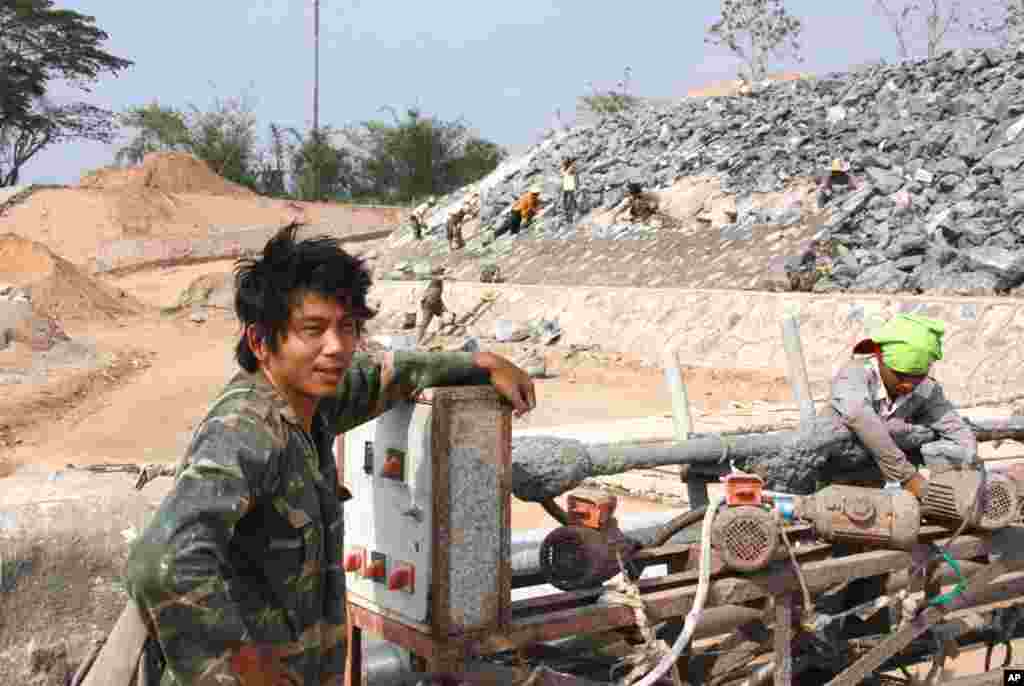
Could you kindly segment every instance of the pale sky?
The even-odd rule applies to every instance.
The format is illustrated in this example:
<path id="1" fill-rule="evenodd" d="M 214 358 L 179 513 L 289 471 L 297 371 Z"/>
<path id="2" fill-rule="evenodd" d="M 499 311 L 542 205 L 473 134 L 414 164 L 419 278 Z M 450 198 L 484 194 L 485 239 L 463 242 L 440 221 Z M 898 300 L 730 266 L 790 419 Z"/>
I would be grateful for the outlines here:
<path id="1" fill-rule="evenodd" d="M 516 152 L 537 141 L 540 130 L 554 123 L 556 107 L 569 114 L 590 81 L 603 88 L 615 85 L 627 65 L 632 68 L 632 93 L 652 97 L 682 96 L 692 87 L 736 76 L 739 62 L 726 51 L 704 44 L 705 31 L 718 16 L 720 0 L 632 0 L 625 4 L 589 0 L 435 0 L 429 3 L 400 0 L 321 0 L 320 124 L 342 125 L 386 116 L 379 107 L 413 105 L 446 119 L 463 118 L 484 136 Z M 105 49 L 136 64 L 116 78 L 105 75 L 84 100 L 116 111 L 157 100 L 166 106 L 209 105 L 215 96 L 232 97 L 248 90 L 254 98 L 262 136 L 271 121 L 306 129 L 312 122 L 312 0 L 179 0 L 172 2 L 109 0 L 57 0 L 56 5 L 91 15 L 111 37 Z M 804 64 L 784 63 L 775 66 L 821 74 L 880 59 L 898 61 L 897 43 L 868 0 L 789 0 L 786 7 L 803 21 Z M 115 147 L 84 143 L 52 146 L 23 168 L 22 182 L 76 183 L 82 172 L 111 163 Z M 52 94 L 62 98 L 69 90 L 57 84 Z"/>

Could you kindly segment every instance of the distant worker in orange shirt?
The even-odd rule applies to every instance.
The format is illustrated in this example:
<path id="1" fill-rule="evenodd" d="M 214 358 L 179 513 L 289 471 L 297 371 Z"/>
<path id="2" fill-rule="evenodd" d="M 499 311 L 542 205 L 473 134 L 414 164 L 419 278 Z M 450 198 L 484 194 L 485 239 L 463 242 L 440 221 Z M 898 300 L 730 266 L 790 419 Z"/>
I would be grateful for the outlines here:
<path id="1" fill-rule="evenodd" d="M 520 229 L 527 226 L 538 210 L 541 188 L 537 186 L 532 186 L 529 191 L 521 196 L 512 207 L 508 215 L 494 233 L 495 239 L 507 232 L 516 235 Z"/>

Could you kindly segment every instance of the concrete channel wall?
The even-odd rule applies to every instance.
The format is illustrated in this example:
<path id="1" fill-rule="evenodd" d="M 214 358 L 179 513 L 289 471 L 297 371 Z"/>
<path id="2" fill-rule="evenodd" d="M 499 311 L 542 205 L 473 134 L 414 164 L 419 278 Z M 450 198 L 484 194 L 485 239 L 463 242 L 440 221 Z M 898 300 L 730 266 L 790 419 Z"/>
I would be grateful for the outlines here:
<path id="1" fill-rule="evenodd" d="M 798 313 L 808 372 L 814 387 L 826 385 L 837 365 L 849 357 L 852 346 L 878 324 L 899 312 L 915 312 L 943 320 L 947 326 L 944 360 L 935 365 L 934 372 L 956 402 L 965 404 L 1024 393 L 1024 300 L 1009 298 L 930 298 L 926 296 L 825 295 L 740 291 L 547 286 L 453 282 L 446 285 L 446 305 L 456 313 L 468 313 L 489 293 L 498 297 L 470 329 L 470 334 L 491 337 L 496 319 L 526 321 L 557 318 L 562 329 L 562 344 L 599 344 L 603 349 L 630 353 L 659 366 L 665 346 L 675 346 L 684 365 L 749 369 L 786 370 L 786 361 L 781 334 L 781 320 L 790 309 Z M 376 282 L 370 300 L 379 302 L 385 312 L 415 310 L 425 282 Z"/>

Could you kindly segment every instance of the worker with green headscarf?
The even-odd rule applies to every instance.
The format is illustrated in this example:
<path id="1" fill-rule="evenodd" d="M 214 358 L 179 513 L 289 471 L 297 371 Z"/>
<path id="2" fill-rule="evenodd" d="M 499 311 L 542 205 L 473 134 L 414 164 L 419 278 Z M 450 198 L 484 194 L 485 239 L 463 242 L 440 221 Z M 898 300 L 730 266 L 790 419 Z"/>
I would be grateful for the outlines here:
<path id="1" fill-rule="evenodd" d="M 933 473 L 978 462 L 976 437 L 945 396 L 939 383 L 929 375 L 932 363 L 943 358 L 942 343 L 945 327 L 941 321 L 914 314 L 901 314 L 892 318 L 855 346 L 853 359 L 844 365 L 833 378 L 828 413 L 850 428 L 874 457 L 880 474 L 876 479 L 898 483 L 921 499 L 927 484 L 909 457 L 921 460 Z M 906 430 L 908 425 L 929 425 L 940 438 L 922 447 L 919 455 L 908 456 L 897 444 L 891 434 Z M 840 473 L 846 465 L 834 465 Z"/>

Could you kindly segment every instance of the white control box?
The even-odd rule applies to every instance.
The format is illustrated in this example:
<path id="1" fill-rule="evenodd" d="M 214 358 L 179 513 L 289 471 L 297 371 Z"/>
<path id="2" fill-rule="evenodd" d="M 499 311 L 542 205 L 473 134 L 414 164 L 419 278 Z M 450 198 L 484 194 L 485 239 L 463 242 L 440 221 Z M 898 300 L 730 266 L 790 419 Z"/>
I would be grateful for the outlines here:
<path id="1" fill-rule="evenodd" d="M 505 622 L 510 596 L 510 484 L 511 424 L 509 411 L 490 386 L 428 389 L 419 402 L 404 403 L 339 438 L 337 448 L 342 480 L 353 496 L 345 505 L 344 560 L 349 601 L 425 632 L 447 636 L 499 626 Z"/>

